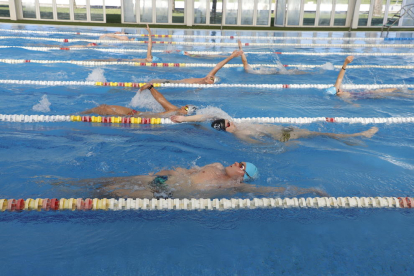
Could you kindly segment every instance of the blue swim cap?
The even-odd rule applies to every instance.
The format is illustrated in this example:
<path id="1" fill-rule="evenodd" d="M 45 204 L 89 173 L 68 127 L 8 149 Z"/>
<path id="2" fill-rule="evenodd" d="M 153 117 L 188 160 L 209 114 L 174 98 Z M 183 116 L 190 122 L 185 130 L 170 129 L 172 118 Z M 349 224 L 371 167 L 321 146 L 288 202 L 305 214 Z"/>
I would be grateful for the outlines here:
<path id="1" fill-rule="evenodd" d="M 180 54 L 185 55 L 185 50 L 184 52 L 183 50 L 179 52 Z"/>
<path id="2" fill-rule="evenodd" d="M 338 92 L 337 91 L 336 87 L 332 86 L 334 87 L 330 87 L 325 90 L 326 93 L 330 95 L 334 95 Z"/>
<path id="3" fill-rule="evenodd" d="M 257 167 L 253 164 L 249 162 L 245 162 L 246 164 L 245 173 L 243 179 L 246 183 L 246 181 L 250 181 L 256 179 L 258 176 L 258 171 Z"/>
<path id="4" fill-rule="evenodd" d="M 152 59 L 153 62 L 157 62 L 162 60 L 161 59 L 155 56 L 153 56 Z"/>

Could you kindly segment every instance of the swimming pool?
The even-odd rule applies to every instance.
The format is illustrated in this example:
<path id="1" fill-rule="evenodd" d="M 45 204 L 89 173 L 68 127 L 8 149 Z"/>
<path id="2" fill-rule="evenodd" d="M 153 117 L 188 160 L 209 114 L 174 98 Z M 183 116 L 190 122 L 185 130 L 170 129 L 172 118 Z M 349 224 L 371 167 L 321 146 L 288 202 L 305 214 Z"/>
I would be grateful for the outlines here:
<path id="1" fill-rule="evenodd" d="M 411 254 L 414 221 L 412 211 L 405 209 L 257 209 L 253 210 L 205 211 L 43 212 L 1 213 L 1 244 L 7 249 L 0 262 L 2 271 L 14 274 L 45 273 L 74 274 L 224 274 L 277 274 L 288 273 L 308 275 L 327 274 L 407 274 L 413 269 Z M 413 152 L 412 123 L 386 124 L 309 123 L 294 126 L 320 132 L 355 133 L 377 125 L 379 132 L 371 138 L 352 138 L 341 140 L 317 137 L 292 141 L 286 144 L 266 138 L 260 144 L 247 144 L 229 134 L 213 130 L 208 123 L 147 125 L 86 123 L 84 122 L 22 123 L 1 121 L 1 198 L 89 198 L 97 187 L 66 185 L 72 180 L 106 177 L 139 175 L 177 166 L 187 168 L 218 162 L 228 165 L 241 160 L 257 164 L 261 176 L 254 184 L 272 187 L 317 187 L 336 197 L 413 196 Z M 260 36 L 260 40 L 245 38 L 244 43 L 315 43 L 332 45 L 324 47 L 300 46 L 244 46 L 249 62 L 253 64 L 298 64 L 323 66 L 311 69 L 299 68 L 311 74 L 256 75 L 248 74 L 234 67 L 219 70 L 220 84 L 333 84 L 339 71 L 331 65 L 341 65 L 347 53 L 356 53 L 354 62 L 349 65 L 412 66 L 411 50 L 398 45 L 411 45 L 411 41 L 366 40 L 379 37 L 378 33 L 350 33 L 356 40 L 347 39 L 348 33 L 308 32 L 222 32 L 228 36 Z M 242 87 L 163 87 L 159 89 L 172 103 L 179 106 L 191 103 L 206 111 L 223 112 L 234 118 L 253 117 L 412 117 L 414 101 L 412 97 L 392 97 L 356 100 L 357 107 L 314 87 L 285 89 L 246 86 Z M 70 115 L 103 104 L 129 105 L 139 110 L 161 110 L 147 94 L 136 96 L 136 88 L 76 85 L 0 84 L 0 114 L 47 115 Z M 143 83 L 155 78 L 174 79 L 205 76 L 212 67 L 157 67 L 108 64 L 104 66 L 30 62 L 14 64 L 1 63 L 0 71 L 2 80 L 125 82 Z M 12 36 L 16 39 L 1 39 L 2 46 L 19 46 L 0 49 L 0 59 L 83 61 L 96 58 L 144 58 L 145 52 L 114 52 L 85 49 L 73 51 L 24 49 L 19 47 L 36 47 L 40 44 L 61 44 L 54 41 L 25 39 L 40 37 L 65 39 L 96 38 L 58 32 L 88 32 L 97 33 L 118 31 L 112 28 L 54 27 L 0 24 L 0 36 Z M 344 84 L 414 84 L 412 69 L 396 68 L 348 68 Z M 236 46 L 168 45 L 154 44 L 154 53 L 163 63 L 216 64 L 221 58 L 196 59 L 178 54 L 175 50 L 221 52 L 229 54 Z M 235 43 L 233 38 L 214 38 L 174 37 L 153 39 L 157 41 Z M 219 31 L 166 30 L 154 29 L 153 34 L 221 36 Z M 145 50 L 146 44 L 124 44 L 118 43 L 106 48 Z M 339 48 L 333 44 L 360 43 L 361 47 Z M 20 33 L 7 30 L 49 31 L 54 33 Z M 396 37 L 412 37 L 412 32 L 391 34 Z M 302 39 L 274 39 L 274 37 L 307 37 Z M 379 47 L 363 47 L 367 43 L 377 43 Z M 241 64 L 240 58 L 236 58 L 228 64 Z M 247 194 L 237 194 L 242 198 L 252 198 Z M 285 194 L 272 196 L 291 196 L 289 189 Z M 407 53 L 404 58 L 395 54 Z M 269 52 L 283 52 L 278 55 Z"/>

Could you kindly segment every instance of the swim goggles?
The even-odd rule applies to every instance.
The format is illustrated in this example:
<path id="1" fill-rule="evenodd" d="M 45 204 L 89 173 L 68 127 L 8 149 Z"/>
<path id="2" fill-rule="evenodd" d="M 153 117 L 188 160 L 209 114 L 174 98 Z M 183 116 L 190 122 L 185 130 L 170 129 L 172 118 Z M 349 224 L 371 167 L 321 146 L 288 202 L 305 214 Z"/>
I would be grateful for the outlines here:
<path id="1" fill-rule="evenodd" d="M 197 108 L 196 106 L 192 105 L 187 105 L 183 108 L 187 111 L 187 115 L 190 115 L 196 112 Z"/>
<path id="2" fill-rule="evenodd" d="M 246 175 L 250 178 L 248 179 L 253 179 L 248 173 L 246 170 L 246 166 L 242 163 L 244 162 L 239 162 L 239 168 L 243 170 L 245 174 Z"/>

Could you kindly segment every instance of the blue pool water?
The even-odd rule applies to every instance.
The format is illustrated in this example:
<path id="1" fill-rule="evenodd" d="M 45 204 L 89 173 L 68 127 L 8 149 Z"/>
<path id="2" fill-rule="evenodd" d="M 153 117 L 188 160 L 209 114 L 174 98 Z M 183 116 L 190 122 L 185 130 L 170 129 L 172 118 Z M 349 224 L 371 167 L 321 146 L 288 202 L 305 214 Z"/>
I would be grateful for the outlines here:
<path id="1" fill-rule="evenodd" d="M 345 209 L 341 210 L 243 210 L 218 212 L 166 211 L 143 212 L 139 211 L 112 212 L 2 213 L 0 217 L 0 243 L 5 250 L 0 255 L 0 270 L 11 275 L 57 273 L 61 275 L 77 274 L 134 275 L 220 274 L 369 275 L 376 273 L 383 275 L 408 274 L 413 270 L 412 257 L 414 220 L 412 211 L 400 210 Z M 187 168 L 220 162 L 226 166 L 240 160 L 253 162 L 260 169 L 260 178 L 253 184 L 274 187 L 318 187 L 333 196 L 413 196 L 414 169 L 412 124 L 378 124 L 379 132 L 371 138 L 352 138 L 341 140 L 318 137 L 282 143 L 268 140 L 261 144 L 247 144 L 228 134 L 211 130 L 209 123 L 169 125 L 112 125 L 77 122 L 43 123 L 24 123 L 0 122 L 0 198 L 49 198 L 90 197 L 96 187 L 67 185 L 70 181 L 89 178 L 140 175 L 176 167 Z M 196 88 L 160 88 L 160 92 L 175 105 L 195 104 L 202 109 L 219 109 L 234 117 L 413 117 L 414 97 L 392 97 L 356 100 L 359 107 L 325 94 L 320 89 Z M 258 53 L 246 56 L 251 64 L 270 63 L 324 65 L 326 69 L 309 69 L 306 75 L 251 75 L 234 68 L 224 68 L 218 72 L 222 84 L 334 84 L 338 70 L 329 70 L 329 63 L 341 66 L 346 56 L 335 53 L 411 53 L 411 48 L 387 48 L 363 47 L 363 43 L 410 44 L 410 41 L 365 42 L 364 37 L 379 37 L 379 33 L 277 32 L 223 31 L 225 35 L 289 37 L 321 37 L 317 39 L 277 40 L 286 43 L 333 43 L 332 47 L 244 47 L 245 51 Z M 160 110 L 147 94 L 136 96 L 136 89 L 114 87 L 16 85 L 0 84 L 0 114 L 17 114 L 70 115 L 101 104 L 132 105 L 138 110 Z M 116 65 L 94 66 L 81 66 L 70 64 L 0 64 L 1 79 L 26 80 L 145 82 L 155 79 L 177 79 L 205 76 L 212 68 L 159 68 Z M 36 51 L 19 48 L 2 48 L 0 52 L 0 59 L 65 60 L 85 60 L 97 58 L 145 58 L 145 53 L 112 53 L 86 49 L 78 51 Z M 413 69 L 355 69 L 347 69 L 344 84 L 414 84 Z M 356 56 L 352 65 L 413 65 L 413 56 Z M 365 130 L 375 125 L 317 123 L 296 126 L 319 132 L 351 133 Z M 0 29 L 46 30 L 60 32 L 112 32 L 116 29 L 0 24 Z M 235 47 L 162 45 L 155 44 L 153 50 L 181 50 L 231 52 Z M 176 54 L 153 53 L 165 62 L 195 63 L 218 63 L 220 58 L 196 59 Z M 57 42 L 20 39 L 0 39 L 4 46 L 35 46 L 40 43 L 62 45 Z M 153 29 L 154 34 L 221 35 L 218 31 L 192 31 Z M 29 37 L 76 38 L 81 36 L 55 34 L 23 34 L 0 31 L 0 36 Z M 349 40 L 327 40 L 323 37 L 345 37 L 360 37 L 361 47 L 341 48 L 335 45 Z M 262 55 L 266 51 L 315 53 L 330 52 L 328 56 L 286 55 Z M 235 42 L 229 39 L 173 38 L 173 41 L 218 42 Z M 110 48 L 145 49 L 147 45 L 111 44 Z M 390 34 L 397 37 L 412 37 L 412 32 Z M 46 94 L 47 103 L 33 109 Z M 285 193 L 271 196 L 293 196 L 289 190 Z M 230 64 L 241 64 L 240 58 L 235 58 Z M 251 39 L 242 42 L 273 42 Z M 237 197 L 252 198 L 239 193 Z"/>

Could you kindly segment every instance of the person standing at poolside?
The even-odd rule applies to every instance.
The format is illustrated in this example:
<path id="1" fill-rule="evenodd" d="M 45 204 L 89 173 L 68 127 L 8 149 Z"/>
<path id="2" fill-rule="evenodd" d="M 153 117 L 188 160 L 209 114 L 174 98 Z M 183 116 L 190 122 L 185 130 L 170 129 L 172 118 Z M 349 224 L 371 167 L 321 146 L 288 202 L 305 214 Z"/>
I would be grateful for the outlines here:
<path id="1" fill-rule="evenodd" d="M 217 119 L 216 121 L 214 116 L 205 115 L 181 116 L 171 116 L 172 121 L 177 123 L 186 122 L 199 122 L 209 120 L 214 120 L 211 125 L 214 129 L 234 134 L 238 138 L 246 142 L 253 143 L 260 143 L 260 139 L 263 137 L 269 137 L 282 142 L 286 142 L 291 140 L 321 136 L 337 139 L 352 137 L 363 137 L 370 138 L 378 131 L 378 127 L 373 127 L 365 131 L 351 134 L 345 134 L 327 133 L 311 131 L 294 127 L 285 127 L 277 125 L 267 124 L 255 124 L 251 123 L 237 124 L 230 120 L 226 119 Z"/>
<path id="2" fill-rule="evenodd" d="M 271 193 L 283 193 L 287 189 L 283 187 L 273 187 L 257 186 L 243 183 L 254 180 L 258 177 L 258 169 L 254 164 L 247 162 L 236 162 L 229 166 L 225 167 L 220 163 L 215 163 L 199 167 L 189 169 L 181 168 L 176 168 L 172 170 L 163 170 L 155 174 L 124 177 L 119 177 L 103 178 L 82 180 L 76 183 L 77 185 L 90 184 L 90 183 L 99 185 L 100 189 L 96 191 L 98 195 L 109 195 L 115 197 L 148 198 L 178 198 L 201 197 L 209 197 L 230 196 L 237 193 L 251 193 L 257 195 L 261 195 Z M 326 193 L 318 189 L 312 188 L 300 188 L 292 186 L 288 188 L 290 194 L 298 195 L 308 193 L 314 193 L 320 196 L 326 196 Z"/>
<path id="3" fill-rule="evenodd" d="M 156 79 L 149 81 L 152 83 L 179 83 L 198 84 L 213 84 L 217 82 L 217 77 L 215 77 L 215 74 L 226 64 L 231 60 L 236 57 L 240 56 L 243 52 L 244 51 L 241 51 L 235 50 L 231 55 L 216 65 L 205 77 L 201 78 L 191 78 L 179 80 L 174 80 Z"/>
<path id="4" fill-rule="evenodd" d="M 194 113 L 198 109 L 193 105 L 187 105 L 180 107 L 178 107 L 172 104 L 157 90 L 154 87 L 150 82 L 141 87 L 140 91 L 147 89 L 149 90 L 156 101 L 161 104 L 165 111 L 157 113 L 145 112 L 137 111 L 131 108 L 115 105 L 109 105 L 103 104 L 97 107 L 81 112 L 81 114 L 96 114 L 104 116 L 112 115 L 115 116 L 133 116 L 137 117 L 139 116 L 163 118 L 164 117 L 169 117 L 173 115 L 190 115 Z"/>

